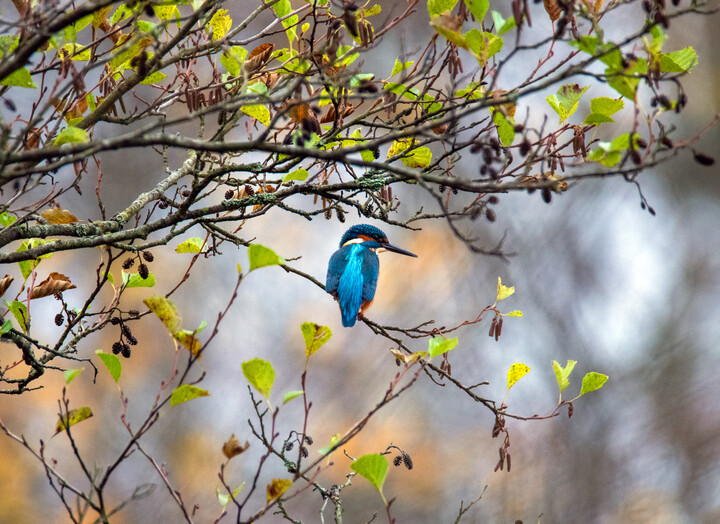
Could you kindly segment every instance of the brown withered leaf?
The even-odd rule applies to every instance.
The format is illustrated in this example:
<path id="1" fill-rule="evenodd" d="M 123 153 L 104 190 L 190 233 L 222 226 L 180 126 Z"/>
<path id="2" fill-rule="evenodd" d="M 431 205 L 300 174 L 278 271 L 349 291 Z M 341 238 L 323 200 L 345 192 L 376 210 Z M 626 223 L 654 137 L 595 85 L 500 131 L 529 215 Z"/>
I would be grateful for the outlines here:
<path id="1" fill-rule="evenodd" d="M 0 278 L 0 297 L 3 295 L 10 285 L 14 279 L 14 278 L 6 274 L 1 280 Z"/>
<path id="2" fill-rule="evenodd" d="M 42 298 L 43 297 L 67 290 L 76 288 L 76 286 L 70 281 L 68 277 L 60 273 L 52 272 L 48 277 L 38 285 L 34 287 L 30 295 L 30 299 Z"/>
<path id="3" fill-rule="evenodd" d="M 562 12 L 561 8 L 558 4 L 558 0 L 543 0 L 544 6 L 546 10 L 550 17 L 551 21 L 557 20 L 560 16 Z"/>
<path id="4" fill-rule="evenodd" d="M 58 207 L 45 210 L 41 212 L 41 216 L 48 222 L 52 224 L 65 224 L 77 222 L 79 221 L 72 213 L 67 210 L 62 209 Z"/>
<path id="5" fill-rule="evenodd" d="M 329 106 L 328 110 L 325 115 L 321 118 L 320 123 L 327 123 L 334 122 L 336 118 L 336 113 L 334 104 Z M 352 104 L 341 103 L 340 106 L 341 115 L 341 119 L 353 113 L 356 107 Z"/>
<path id="6" fill-rule="evenodd" d="M 223 453 L 227 459 L 230 459 L 245 452 L 249 448 L 250 444 L 247 440 L 244 445 L 241 445 L 239 440 L 232 434 L 228 441 L 223 444 L 222 449 Z"/>
<path id="7" fill-rule="evenodd" d="M 265 43 L 253 49 L 246 59 L 244 66 L 245 70 L 250 74 L 257 72 L 268 62 L 274 50 L 274 44 L 269 43 Z"/>
<path id="8" fill-rule="evenodd" d="M 24 149 L 32 149 L 36 148 L 39 143 L 40 139 L 40 133 L 38 128 L 34 128 L 27 132 L 24 142 Z"/>
<path id="9" fill-rule="evenodd" d="M 299 124 L 303 120 L 310 118 L 314 113 L 309 104 L 305 103 L 298 103 L 293 100 L 289 100 L 280 111 L 285 111 L 286 115 Z"/>

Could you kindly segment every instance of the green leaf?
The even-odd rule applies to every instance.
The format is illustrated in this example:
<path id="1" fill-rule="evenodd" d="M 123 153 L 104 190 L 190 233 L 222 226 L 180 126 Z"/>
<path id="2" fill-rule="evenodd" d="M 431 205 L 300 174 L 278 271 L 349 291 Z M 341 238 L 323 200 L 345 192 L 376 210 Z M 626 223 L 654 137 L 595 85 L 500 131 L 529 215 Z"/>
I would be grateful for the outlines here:
<path id="1" fill-rule="evenodd" d="M 56 138 L 54 144 L 58 146 L 67 143 L 85 143 L 89 141 L 89 138 L 86 130 L 77 127 L 69 126 L 61 131 Z"/>
<path id="2" fill-rule="evenodd" d="M 0 328 L 0 335 L 7 333 L 11 330 L 13 326 L 12 322 L 9 318 L 8 320 L 5 320 L 5 321 Z"/>
<path id="3" fill-rule="evenodd" d="M 608 85 L 623 96 L 629 99 L 634 100 L 637 88 L 642 78 L 648 74 L 648 62 L 644 59 L 638 59 L 630 67 L 624 68 L 620 65 L 606 68 L 605 74 L 608 79 Z"/>
<path id="4" fill-rule="evenodd" d="M 219 488 L 216 488 L 216 493 L 218 500 L 223 507 L 223 508 L 232 500 L 229 494 L 224 493 L 220 492 Z M 237 495 L 241 492 L 245 485 L 245 481 L 241 485 L 232 492 L 233 497 L 237 497 Z"/>
<path id="5" fill-rule="evenodd" d="M 552 364 L 555 375 L 561 392 L 565 390 L 569 385 L 569 376 L 573 370 L 577 362 L 573 360 L 567 360 L 566 366 L 563 368 L 557 361 L 553 360 Z"/>
<path id="6" fill-rule="evenodd" d="M 451 11 L 456 6 L 458 0 L 428 0 L 427 4 L 428 12 L 431 17 L 434 17 L 443 13 L 447 11 Z"/>
<path id="7" fill-rule="evenodd" d="M 48 253 L 37 258 L 37 259 L 18 262 L 18 265 L 25 281 L 26 281 L 33 269 L 35 269 L 39 264 L 41 260 L 50 258 L 53 253 Z M 16 252 L 20 252 L 53 242 L 52 240 L 36 239 L 30 239 L 22 242 L 16 251 Z"/>
<path id="8" fill-rule="evenodd" d="M 300 181 L 305 181 L 309 176 L 309 172 L 305 169 L 300 168 L 287 174 L 282 179 L 283 183 L 295 180 Z"/>
<path id="9" fill-rule="evenodd" d="M 491 14 L 495 28 L 495 33 L 499 36 L 504 34 L 516 27 L 515 18 L 512 16 L 505 20 L 500 13 L 496 11 L 492 11 Z"/>
<path id="10" fill-rule="evenodd" d="M 330 450 L 334 448 L 340 440 L 342 436 L 338 433 L 332 435 L 330 441 L 329 445 L 325 446 L 318 450 L 318 452 L 322 455 L 327 455 L 330 451 Z"/>
<path id="11" fill-rule="evenodd" d="M 606 115 L 597 113 L 593 113 L 587 116 L 584 122 L 588 124 L 598 125 L 602 123 L 610 123 L 615 121 L 612 118 Z"/>
<path id="12" fill-rule="evenodd" d="M 489 32 L 482 32 L 476 29 L 472 29 L 465 34 L 465 40 L 470 50 L 477 59 L 480 64 L 484 66 L 488 63 L 489 58 L 496 54 L 502 49 L 504 42 L 502 38 Z"/>
<path id="13" fill-rule="evenodd" d="M 403 71 L 409 67 L 413 64 L 414 64 L 414 61 L 412 61 L 400 62 L 396 57 L 395 63 L 391 72 L 390 76 L 392 76 L 402 71 Z"/>
<path id="14" fill-rule="evenodd" d="M 282 21 L 282 25 L 286 28 L 286 34 L 291 45 L 293 41 L 297 38 L 295 27 L 298 22 L 298 15 L 293 15 Z M 292 12 L 292 6 L 289 0 L 281 0 L 273 5 L 273 8 L 279 20 Z"/>
<path id="15" fill-rule="evenodd" d="M 270 362 L 257 358 L 242 363 L 243 374 L 251 385 L 263 396 L 268 399 L 274 382 L 275 372 Z"/>
<path id="16" fill-rule="evenodd" d="M 74 369 L 69 369 L 64 371 L 64 377 L 66 384 L 70 384 L 74 378 L 80 374 L 85 368 L 83 367 L 84 368 Z"/>
<path id="17" fill-rule="evenodd" d="M 6 212 L 2 212 L 1 214 L 0 212 L 0 226 L 7 227 L 14 223 L 17 219 L 16 217 L 10 215 Z"/>
<path id="18" fill-rule="evenodd" d="M 615 99 L 607 97 L 598 97 L 591 100 L 591 112 L 610 116 L 624 108 L 624 101 L 621 99 Z"/>
<path id="19" fill-rule="evenodd" d="M 138 274 L 134 273 L 127 273 L 124 271 L 122 271 L 122 278 L 123 284 L 126 288 L 149 287 L 153 287 L 155 284 L 155 276 L 151 273 L 148 274 L 148 278 L 144 279 Z"/>
<path id="20" fill-rule="evenodd" d="M 175 249 L 175 253 L 200 253 L 204 244 L 204 240 L 199 237 L 192 237 L 187 239 L 178 245 Z"/>
<path id="21" fill-rule="evenodd" d="M 615 138 L 612 142 L 605 142 L 601 141 L 597 143 L 597 148 L 592 150 L 588 157 L 590 160 L 599 162 L 603 165 L 611 167 L 617 164 L 621 159 L 624 153 L 630 146 L 630 133 L 623 133 Z M 636 133 L 633 136 L 633 140 L 638 140 L 641 136 Z"/>
<path id="22" fill-rule="evenodd" d="M 86 96 L 86 101 L 91 112 L 94 112 L 96 109 L 96 101 L 94 96 L 92 93 L 88 92 Z"/>
<path id="23" fill-rule="evenodd" d="M 296 390 L 294 391 L 290 391 L 286 392 L 283 396 L 283 404 L 285 404 L 290 401 L 304 394 L 304 390 Z"/>
<path id="24" fill-rule="evenodd" d="M 409 150 L 409 149 L 415 145 L 414 139 L 410 138 L 405 138 L 394 141 L 389 149 L 387 157 L 391 158 L 404 152 L 411 150 L 401 157 L 401 161 L 407 166 L 413 168 L 424 168 L 428 166 L 432 159 L 432 153 L 429 148 L 424 146 Z"/>
<path id="25" fill-rule="evenodd" d="M 493 122 L 496 123 L 498 136 L 503 146 L 508 147 L 512 145 L 516 134 L 515 131 L 515 125 L 511 118 L 506 117 L 501 110 L 493 110 Z"/>
<path id="26" fill-rule="evenodd" d="M 686 48 L 666 54 L 661 54 L 659 57 L 660 68 L 661 72 L 682 73 L 691 71 L 698 63 L 698 55 L 692 47 L 686 47 Z"/>
<path id="27" fill-rule="evenodd" d="M 428 353 L 430 357 L 434 357 L 442 354 L 456 348 L 458 344 L 458 337 L 447 339 L 441 335 L 437 337 L 432 337 L 429 341 Z"/>
<path id="28" fill-rule="evenodd" d="M 104 351 L 97 349 L 96 353 L 105 366 L 108 370 L 114 381 L 117 383 L 121 375 L 122 369 L 122 365 L 120 359 L 116 355 L 103 352 Z"/>
<path id="29" fill-rule="evenodd" d="M 250 265 L 250 271 L 263 267 L 275 265 L 281 265 L 285 263 L 284 259 L 276 254 L 272 249 L 259 244 L 251 244 L 248 250 L 248 254 Z"/>
<path id="30" fill-rule="evenodd" d="M 577 84 L 568 84 L 560 87 L 556 94 L 546 97 L 546 100 L 558 115 L 561 123 L 563 122 L 576 111 L 581 97 L 590 86 L 581 87 Z"/>
<path id="31" fill-rule="evenodd" d="M 382 494 L 383 487 L 389 466 L 387 459 L 383 455 L 377 454 L 368 454 L 360 457 L 351 464 L 351 469 L 361 476 L 365 478 Z"/>
<path id="32" fill-rule="evenodd" d="M 160 71 L 156 71 L 151 74 L 145 77 L 140 83 L 142 85 L 152 85 L 158 83 L 168 76 Z"/>
<path id="33" fill-rule="evenodd" d="M 170 333 L 176 333 L 180 328 L 182 321 L 176 307 L 172 301 L 162 296 L 154 295 L 143 300 L 144 304 L 162 321 Z"/>
<path id="34" fill-rule="evenodd" d="M 11 301 L 3 300 L 3 302 L 12 314 L 18 323 L 23 332 L 27 333 L 29 328 L 29 318 L 27 308 L 25 304 L 16 300 Z"/>
<path id="35" fill-rule="evenodd" d="M 306 356 L 309 357 L 323 346 L 332 336 L 332 332 L 330 328 L 326 326 L 321 326 L 311 322 L 306 322 L 301 325 L 301 329 L 304 339 L 306 347 Z"/>
<path id="36" fill-rule="evenodd" d="M 66 414 L 59 417 L 55 427 L 55 434 L 57 434 L 76 424 L 93 416 L 93 413 L 90 407 L 85 406 L 71 410 Z"/>
<path id="37" fill-rule="evenodd" d="M 518 381 L 530 371 L 530 367 L 522 363 L 514 363 L 509 369 L 507 375 L 507 391 Z"/>
<path id="38" fill-rule="evenodd" d="M 269 109 L 265 106 L 260 104 L 255 104 L 251 105 L 244 105 L 239 108 L 244 113 L 254 118 L 263 124 L 267 127 L 270 123 L 270 113 Z"/>
<path id="39" fill-rule="evenodd" d="M 475 19 L 478 24 L 482 25 L 483 20 L 489 8 L 489 0 L 463 0 L 468 9 Z"/>
<path id="40" fill-rule="evenodd" d="M 33 83 L 31 75 L 28 69 L 24 67 L 20 67 L 8 75 L 3 78 L 0 82 L 1 85 L 22 87 L 27 88 L 36 88 L 37 86 Z"/>
<path id="41" fill-rule="evenodd" d="M 232 46 L 220 55 L 220 61 L 227 71 L 232 77 L 238 77 L 242 76 L 242 67 L 248 54 L 246 49 L 240 46 Z M 266 87 L 264 83 L 260 82 L 259 83 Z"/>
<path id="42" fill-rule="evenodd" d="M 609 377 L 603 374 L 594 372 L 590 372 L 585 375 L 582 382 L 580 396 L 585 394 L 599 389 L 606 383 Z"/>
<path id="43" fill-rule="evenodd" d="M 188 384 L 184 384 L 175 389 L 171 394 L 170 405 L 175 406 L 193 399 L 200 397 L 210 396 L 209 392 L 201 388 Z"/>
<path id="44" fill-rule="evenodd" d="M 441 35 L 453 44 L 464 49 L 468 49 L 468 44 L 463 36 L 459 31 L 461 28 L 461 20 L 458 18 L 447 14 L 434 17 L 432 17 L 430 23 L 437 33 Z"/>

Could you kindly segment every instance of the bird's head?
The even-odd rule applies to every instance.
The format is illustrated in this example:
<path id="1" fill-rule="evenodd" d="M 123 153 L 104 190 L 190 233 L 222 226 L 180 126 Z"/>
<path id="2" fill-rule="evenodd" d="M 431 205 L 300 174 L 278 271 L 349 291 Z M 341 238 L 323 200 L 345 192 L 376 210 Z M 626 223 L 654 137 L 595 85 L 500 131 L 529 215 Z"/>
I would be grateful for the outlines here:
<path id="1" fill-rule="evenodd" d="M 345 232 L 341 240 L 340 247 L 343 247 L 349 244 L 358 243 L 363 244 L 363 246 L 376 252 L 389 251 L 401 254 L 408 256 L 417 257 L 415 254 L 390 244 L 386 234 L 376 227 L 366 224 L 362 224 L 353 226 Z"/>

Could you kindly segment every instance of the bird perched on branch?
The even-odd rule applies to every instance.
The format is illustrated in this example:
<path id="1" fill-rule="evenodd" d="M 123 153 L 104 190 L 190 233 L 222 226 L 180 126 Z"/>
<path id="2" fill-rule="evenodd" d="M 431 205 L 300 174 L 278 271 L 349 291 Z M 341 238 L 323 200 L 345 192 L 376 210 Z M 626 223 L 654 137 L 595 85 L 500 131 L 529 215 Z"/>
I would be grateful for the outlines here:
<path id="1" fill-rule="evenodd" d="M 326 281 L 326 291 L 337 300 L 341 313 L 343 326 L 352 327 L 372 303 L 374 299 L 379 272 L 379 260 L 377 253 L 384 251 L 390 251 L 408 256 L 417 257 L 417 255 L 390 244 L 386 235 L 379 229 L 370 225 L 364 224 L 351 227 L 343 236 L 340 243 L 340 248 L 332 256 L 329 263 Z"/>

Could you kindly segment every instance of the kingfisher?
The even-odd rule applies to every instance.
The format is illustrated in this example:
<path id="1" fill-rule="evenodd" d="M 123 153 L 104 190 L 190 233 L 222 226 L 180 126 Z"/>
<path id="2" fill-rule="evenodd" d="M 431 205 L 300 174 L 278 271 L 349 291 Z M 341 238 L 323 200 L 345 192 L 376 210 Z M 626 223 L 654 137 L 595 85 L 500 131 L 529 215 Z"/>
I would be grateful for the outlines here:
<path id="1" fill-rule="evenodd" d="M 370 306 L 374 299 L 379 273 L 379 260 L 377 253 L 384 251 L 389 251 L 412 257 L 417 257 L 417 255 L 390 244 L 386 235 L 379 229 L 370 225 L 363 224 L 354 226 L 345 232 L 340 242 L 340 247 L 332 256 L 329 262 L 326 281 L 326 291 L 337 300 L 341 313 L 343 326 L 348 327 L 354 326 L 357 320 Z"/>

